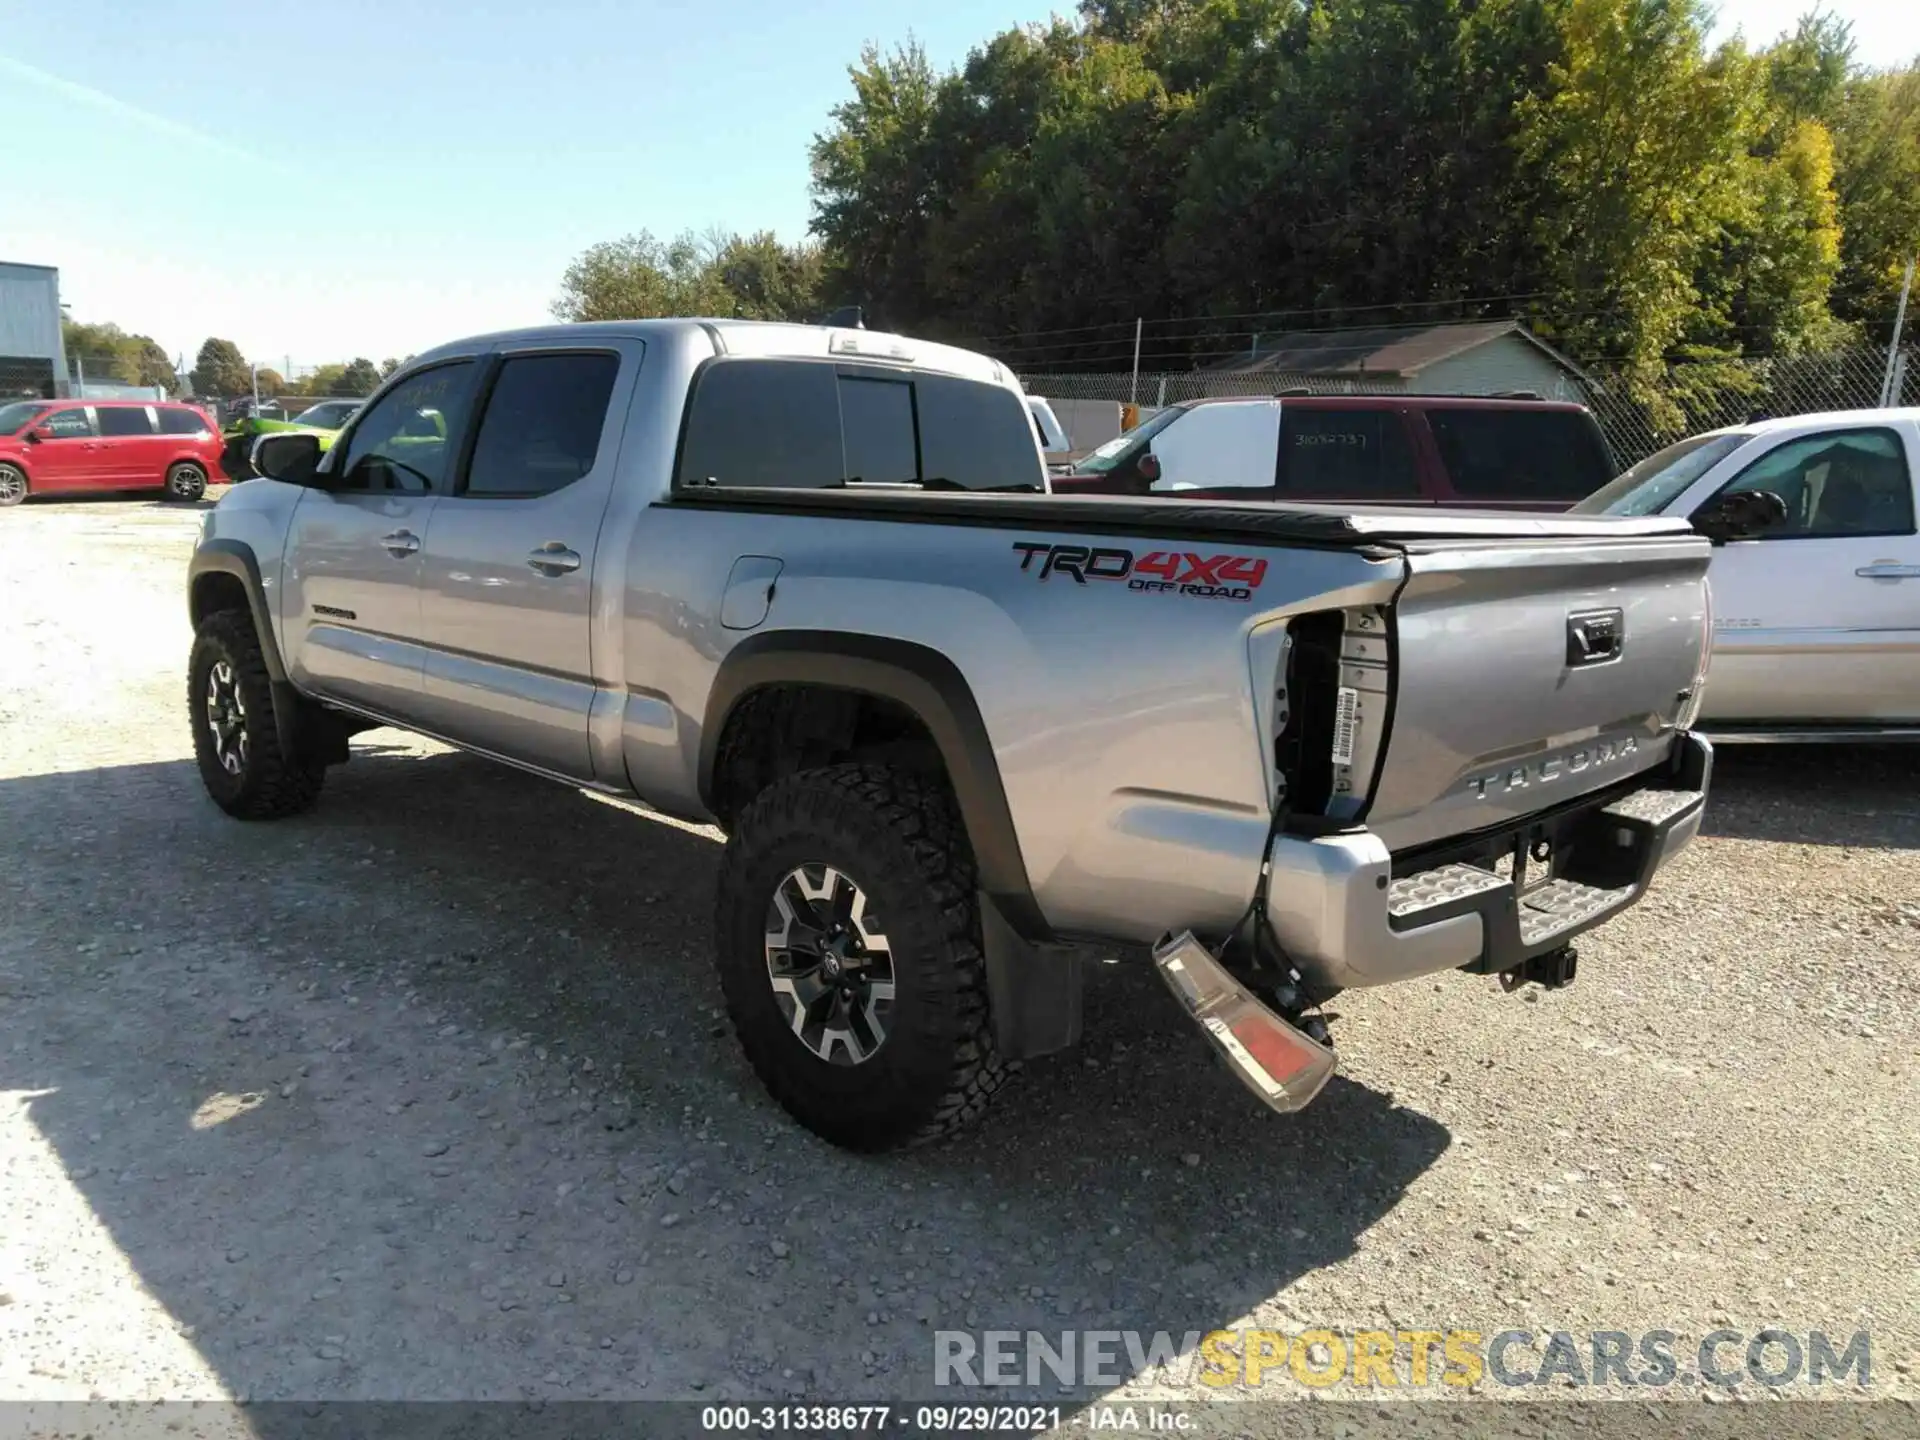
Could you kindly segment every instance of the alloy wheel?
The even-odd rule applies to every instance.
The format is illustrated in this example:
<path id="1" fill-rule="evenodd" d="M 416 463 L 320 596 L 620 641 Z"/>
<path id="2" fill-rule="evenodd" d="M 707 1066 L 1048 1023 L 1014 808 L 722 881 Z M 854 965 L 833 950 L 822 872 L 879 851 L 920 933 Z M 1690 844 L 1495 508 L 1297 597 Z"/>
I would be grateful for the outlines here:
<path id="1" fill-rule="evenodd" d="M 896 991 L 891 949 L 865 891 L 846 874 L 822 863 L 793 868 L 776 886 L 767 912 L 765 943 L 768 976 L 777 1001 L 795 1036 L 818 1058 L 834 1065 L 860 1065 L 873 1057 L 884 1043 Z"/>
<path id="2" fill-rule="evenodd" d="M 221 659 L 212 666 L 209 674 L 206 698 L 206 718 L 216 758 L 227 773 L 237 776 L 244 772 L 249 755 L 245 706 L 236 674 L 229 662 Z"/>

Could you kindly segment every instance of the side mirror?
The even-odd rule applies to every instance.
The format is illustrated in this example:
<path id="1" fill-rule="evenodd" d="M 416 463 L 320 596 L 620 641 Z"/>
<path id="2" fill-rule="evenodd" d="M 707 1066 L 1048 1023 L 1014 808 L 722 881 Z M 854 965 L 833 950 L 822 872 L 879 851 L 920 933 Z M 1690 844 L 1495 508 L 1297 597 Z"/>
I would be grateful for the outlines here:
<path id="1" fill-rule="evenodd" d="M 1767 491 L 1740 491 L 1720 495 L 1695 512 L 1691 519 L 1693 529 L 1718 546 L 1730 541 L 1755 538 L 1785 521 L 1788 513 L 1786 502 L 1778 493 Z"/>
<path id="2" fill-rule="evenodd" d="M 319 436 L 310 432 L 269 432 L 255 440 L 250 456 L 253 469 L 261 476 L 297 485 L 312 485 L 321 454 Z"/>
<path id="3" fill-rule="evenodd" d="M 1138 456 L 1134 467 L 1141 478 L 1149 485 L 1156 483 L 1162 478 L 1163 471 L 1160 462 L 1150 449 Z"/>
<path id="4" fill-rule="evenodd" d="M 35 427 L 27 431 L 23 437 L 25 442 L 31 444 L 39 444 L 53 438 L 50 432 L 43 427 Z"/>

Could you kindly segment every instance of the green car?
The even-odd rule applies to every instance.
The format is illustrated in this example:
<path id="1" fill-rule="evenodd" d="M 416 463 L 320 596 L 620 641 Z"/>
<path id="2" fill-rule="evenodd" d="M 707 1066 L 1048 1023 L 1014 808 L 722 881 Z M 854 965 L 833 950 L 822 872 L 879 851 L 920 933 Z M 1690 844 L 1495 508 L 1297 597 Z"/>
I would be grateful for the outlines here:
<path id="1" fill-rule="evenodd" d="M 324 400 L 287 419 L 280 405 L 263 402 L 257 409 L 251 408 L 223 430 L 222 467 L 233 481 L 252 478 L 251 453 L 253 442 L 262 434 L 285 431 L 313 431 L 320 435 L 320 448 L 324 453 L 338 432 L 365 402 L 361 399 Z"/>

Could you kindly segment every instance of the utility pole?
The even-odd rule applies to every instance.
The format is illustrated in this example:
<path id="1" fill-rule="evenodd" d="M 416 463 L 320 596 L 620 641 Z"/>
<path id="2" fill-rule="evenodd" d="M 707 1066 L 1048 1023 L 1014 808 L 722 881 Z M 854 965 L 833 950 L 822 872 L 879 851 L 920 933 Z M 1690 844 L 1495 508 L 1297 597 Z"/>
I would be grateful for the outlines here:
<path id="1" fill-rule="evenodd" d="M 252 397 L 255 417 L 257 418 L 259 405 L 258 370 L 257 363 L 250 363 L 250 370 Z"/>
<path id="2" fill-rule="evenodd" d="M 1143 325 L 1143 317 L 1137 317 L 1135 342 L 1133 354 L 1132 377 L 1129 404 L 1137 404 L 1137 390 L 1139 374 Z"/>
<path id="3" fill-rule="evenodd" d="M 1909 259 L 1897 308 L 1882 389 L 1881 406 L 1891 408 L 1897 401 L 1898 369 L 1897 363 L 1905 313 L 1914 278 L 1916 260 L 1920 260 L 1920 255 Z"/>
<path id="4" fill-rule="evenodd" d="M 74 358 L 77 394 L 76 398 L 85 399 L 84 363 L 83 357 L 77 351 Z"/>

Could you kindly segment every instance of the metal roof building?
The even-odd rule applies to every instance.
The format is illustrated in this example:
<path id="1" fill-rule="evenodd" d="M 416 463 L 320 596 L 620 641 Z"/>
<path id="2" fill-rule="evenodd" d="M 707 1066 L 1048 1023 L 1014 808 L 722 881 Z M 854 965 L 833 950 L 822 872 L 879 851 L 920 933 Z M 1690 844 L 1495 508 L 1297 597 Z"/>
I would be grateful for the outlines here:
<path id="1" fill-rule="evenodd" d="M 1532 390 L 1549 398 L 1583 399 L 1579 384 L 1593 383 L 1578 365 L 1515 320 L 1489 322 L 1373 327 L 1320 331 L 1297 331 L 1255 336 L 1248 353 L 1210 367 L 1213 371 L 1241 374 L 1270 374 L 1361 382 L 1384 391 L 1416 389 L 1430 393 L 1484 394 L 1504 390 Z"/>
<path id="2" fill-rule="evenodd" d="M 19 398 L 55 398 L 66 390 L 67 373 L 62 340 L 58 271 L 52 267 L 0 262 L 0 400 Z"/>

